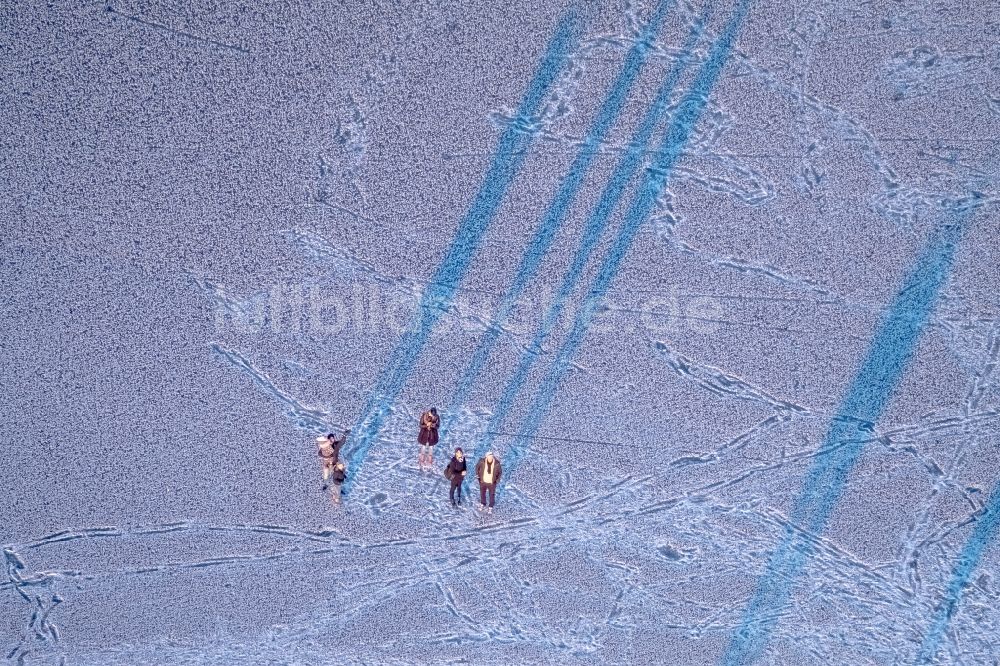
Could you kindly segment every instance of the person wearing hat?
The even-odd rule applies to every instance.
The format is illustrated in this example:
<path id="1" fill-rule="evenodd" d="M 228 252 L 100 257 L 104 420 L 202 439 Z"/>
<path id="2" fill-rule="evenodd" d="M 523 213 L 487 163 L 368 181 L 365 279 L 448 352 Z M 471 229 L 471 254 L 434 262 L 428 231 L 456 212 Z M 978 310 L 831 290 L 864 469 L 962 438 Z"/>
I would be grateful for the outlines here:
<path id="1" fill-rule="evenodd" d="M 480 486 L 480 510 L 485 509 L 491 513 L 495 503 L 495 493 L 496 487 L 500 480 L 502 471 L 500 462 L 495 457 L 492 452 L 488 452 L 476 465 L 476 473 Z M 487 494 L 489 494 L 489 504 L 487 508 Z"/>
<path id="2" fill-rule="evenodd" d="M 454 455 L 445 469 L 445 476 L 450 480 L 450 488 L 449 495 L 452 506 L 461 505 L 462 485 L 467 472 L 467 465 L 462 448 L 456 448 Z"/>
<path id="3" fill-rule="evenodd" d="M 432 407 L 421 415 L 420 422 L 420 429 L 418 437 L 418 443 L 420 447 L 418 458 L 418 465 L 421 469 L 433 466 L 433 447 L 439 442 L 439 435 L 438 431 L 440 424 L 440 420 L 436 408 Z"/>

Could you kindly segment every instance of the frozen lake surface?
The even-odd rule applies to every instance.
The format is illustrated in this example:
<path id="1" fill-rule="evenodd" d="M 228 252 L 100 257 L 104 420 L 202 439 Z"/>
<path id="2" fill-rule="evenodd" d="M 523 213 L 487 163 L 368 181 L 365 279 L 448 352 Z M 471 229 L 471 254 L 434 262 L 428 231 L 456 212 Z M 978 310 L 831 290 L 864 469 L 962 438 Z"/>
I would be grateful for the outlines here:
<path id="1" fill-rule="evenodd" d="M 3 8 L 3 232 L 0 236 L 0 360 L 3 463 L 0 467 L 0 657 L 17 664 L 635 663 L 668 664 L 1000 664 L 1000 232 L 997 180 L 1000 151 L 1000 6 L 993 2 L 725 1 L 255 3 L 99 1 L 12 4 Z M 478 512 L 475 481 L 461 507 L 451 507 L 443 467 L 457 445 L 475 462 L 490 449 L 505 465 L 494 514 Z M 315 436 L 348 427 L 348 484 L 341 504 L 321 484 Z M 430 471 L 417 467 L 417 419 L 432 405 L 442 412 L 442 436 Z"/>

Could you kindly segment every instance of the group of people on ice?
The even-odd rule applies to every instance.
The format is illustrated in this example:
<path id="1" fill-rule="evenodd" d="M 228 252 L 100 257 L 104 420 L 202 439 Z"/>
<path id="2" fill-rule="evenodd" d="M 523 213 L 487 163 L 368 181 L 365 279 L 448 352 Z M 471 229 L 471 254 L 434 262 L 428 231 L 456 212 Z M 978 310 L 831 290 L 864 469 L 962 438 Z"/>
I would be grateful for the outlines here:
<path id="1" fill-rule="evenodd" d="M 492 452 L 488 452 L 476 465 L 475 472 L 480 486 L 480 501 L 479 508 L 491 513 L 495 503 L 496 487 L 500 480 L 502 471 L 501 465 Z M 462 499 L 462 485 L 467 473 L 467 465 L 462 448 L 456 448 L 454 454 L 445 469 L 445 475 L 450 481 L 449 498 L 453 506 L 461 505 Z M 487 496 L 489 500 L 487 505 Z"/>
<path id="2" fill-rule="evenodd" d="M 328 490 L 332 481 L 334 501 L 339 502 L 342 495 L 342 486 L 347 477 L 345 462 L 340 460 L 340 451 L 346 441 L 349 431 L 345 431 L 341 436 L 331 433 L 317 438 L 318 451 L 323 467 L 323 490 Z M 491 513 L 495 503 L 496 488 L 500 481 L 502 473 L 501 463 L 492 452 L 487 452 L 485 456 L 476 463 L 475 472 L 480 488 L 480 509 Z M 439 439 L 440 418 L 436 408 L 431 408 L 420 416 L 418 467 L 422 470 L 433 467 L 433 450 Z M 443 472 L 450 483 L 449 498 L 453 506 L 461 505 L 463 483 L 467 475 L 467 464 L 463 450 L 457 447 Z"/>
<path id="3" fill-rule="evenodd" d="M 485 456 L 476 463 L 475 472 L 480 486 L 480 499 L 479 508 L 491 513 L 495 503 L 496 487 L 500 480 L 502 471 L 500 462 L 492 452 L 487 452 Z M 419 448 L 418 463 L 421 469 L 430 469 L 433 465 L 433 448 L 439 441 L 440 418 L 436 408 L 431 408 L 420 416 Z M 467 475 L 467 464 L 463 449 L 456 448 L 444 471 L 445 476 L 450 482 L 449 498 L 453 506 L 461 505 L 463 483 Z"/>

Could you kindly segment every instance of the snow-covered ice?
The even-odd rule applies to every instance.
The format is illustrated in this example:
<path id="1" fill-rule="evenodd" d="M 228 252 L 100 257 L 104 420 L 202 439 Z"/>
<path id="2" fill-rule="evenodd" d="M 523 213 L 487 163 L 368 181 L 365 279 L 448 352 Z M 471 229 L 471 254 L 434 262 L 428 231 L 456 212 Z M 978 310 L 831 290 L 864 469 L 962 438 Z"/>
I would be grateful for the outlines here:
<path id="1" fill-rule="evenodd" d="M 997 180 L 1000 140 L 1000 9 L 995 3 L 779 1 L 240 3 L 236 2 L 13 3 L 3 9 L 0 279 L 2 464 L 0 468 L 0 657 L 17 664 L 635 663 L 676 664 L 996 664 L 1000 651 L 1000 233 Z M 460 509 L 451 507 L 443 468 L 456 445 L 476 460 L 490 448 L 505 465 L 495 513 L 479 513 L 474 480 Z M 350 477 L 342 504 L 322 490 L 315 436 L 352 427 L 345 453 Z M 444 422 L 433 470 L 417 468 L 417 420 L 433 404 Z"/>

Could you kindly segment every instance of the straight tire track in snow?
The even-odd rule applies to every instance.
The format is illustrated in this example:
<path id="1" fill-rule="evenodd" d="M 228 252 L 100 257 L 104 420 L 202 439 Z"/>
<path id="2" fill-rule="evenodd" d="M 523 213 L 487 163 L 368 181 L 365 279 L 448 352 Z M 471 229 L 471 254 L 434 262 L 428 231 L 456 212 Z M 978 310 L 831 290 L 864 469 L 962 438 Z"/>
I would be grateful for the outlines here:
<path id="1" fill-rule="evenodd" d="M 380 374 L 369 400 L 353 428 L 356 438 L 349 456 L 352 473 L 344 487 L 344 493 L 349 492 L 360 473 L 365 458 L 393 403 L 401 391 L 435 324 L 452 299 L 487 228 L 498 210 L 508 188 L 522 165 L 537 132 L 532 124 L 549 89 L 558 78 L 579 38 L 577 13 L 571 10 L 560 22 L 513 121 L 504 131 L 489 169 L 469 210 L 460 224 L 446 256 L 435 273 L 422 297 L 415 317 L 394 350 L 387 365 Z"/>
<path id="2" fill-rule="evenodd" d="M 675 4 L 675 0 L 661 0 L 645 29 L 628 53 L 622 68 L 612 85 L 576 157 L 524 253 L 512 284 L 507 291 L 465 371 L 461 377 L 450 400 L 448 414 L 453 414 L 463 406 L 473 383 L 488 360 L 510 314 L 523 292 L 537 272 L 583 183 L 584 179 L 609 132 L 618 118 L 653 45 L 670 8 Z M 449 430 L 454 418 L 449 415 L 442 429 L 444 435 Z"/>
<path id="3" fill-rule="evenodd" d="M 917 663 L 923 664 L 935 662 L 941 640 L 950 621 L 957 611 L 963 592 L 987 547 L 995 536 L 1000 522 L 1000 482 L 995 487 L 991 496 L 981 513 L 975 517 L 975 527 L 954 565 L 950 582 L 941 603 L 936 609 L 932 623 L 921 644 Z"/>
<path id="4" fill-rule="evenodd" d="M 914 352 L 922 331 L 929 318 L 938 294 L 948 275 L 956 247 L 960 239 L 964 217 L 971 207 L 951 212 L 956 218 L 938 225 L 893 302 L 884 315 L 858 373 L 848 390 L 820 448 L 830 449 L 830 453 L 816 458 L 803 483 L 802 490 L 790 511 L 789 522 L 781 542 L 773 553 L 721 662 L 725 665 L 749 664 L 762 656 L 771 632 L 790 598 L 795 581 L 807 562 L 812 546 L 807 535 L 817 536 L 823 532 L 851 471 L 881 414 L 887 405 Z"/>
<path id="5" fill-rule="evenodd" d="M 1000 526 L 1000 483 L 997 483 L 989 499 L 978 515 L 974 516 L 975 526 L 971 535 L 961 551 L 953 567 L 950 581 L 942 600 L 936 609 L 932 622 L 921 644 L 917 660 L 920 664 L 931 663 L 936 659 L 941 640 L 952 618 L 957 611 L 965 588 L 973 572 L 977 568 L 986 549 L 995 537 Z M 978 407 L 980 380 L 992 373 L 996 363 L 997 345 L 995 329 L 991 333 L 988 345 L 989 359 L 987 365 L 977 378 L 967 404 L 967 413 L 969 407 Z"/>
<path id="6" fill-rule="evenodd" d="M 573 327 L 559 350 L 547 375 L 535 393 L 523 424 L 506 459 L 507 480 L 511 477 L 549 407 L 559 384 L 586 334 L 593 315 L 592 305 L 606 294 L 642 224 L 647 220 L 666 185 L 669 174 L 681 155 L 734 45 L 738 33 L 749 9 L 750 0 L 740 0 L 737 6 L 685 96 L 679 103 L 654 160 L 627 212 L 623 223 L 589 288 L 587 301 L 575 318 Z M 590 254 L 600 238 L 603 223 L 594 225 L 592 235 L 588 235 L 566 276 L 560 296 L 567 295 L 582 273 Z M 493 431 L 502 422 L 534 359 L 534 355 L 525 355 L 514 379 L 507 387 L 501 406 L 494 414 Z M 601 206 L 609 215 L 621 194 L 619 189 L 609 190 L 607 204 Z M 566 298 L 558 298 L 545 319 L 550 328 Z M 665 84 L 665 89 L 679 73 L 676 69 Z M 696 25 L 693 34 L 696 38 L 700 28 Z M 683 59 L 674 66 L 683 67 Z M 538 334 L 546 334 L 544 327 Z"/>
<path id="7" fill-rule="evenodd" d="M 491 417 L 487 428 L 473 455 L 474 460 L 491 448 L 497 432 L 502 425 L 532 366 L 543 344 L 555 326 L 570 295 L 629 183 L 638 171 L 652 135 L 666 115 L 670 98 L 691 56 L 701 32 L 703 19 L 692 28 L 677 60 L 671 68 L 618 166 L 602 192 L 597 205 L 589 217 L 578 249 L 553 302 L 528 348 L 523 354 L 517 368 L 505 388 Z M 508 474 L 511 469 L 508 459 Z"/>

